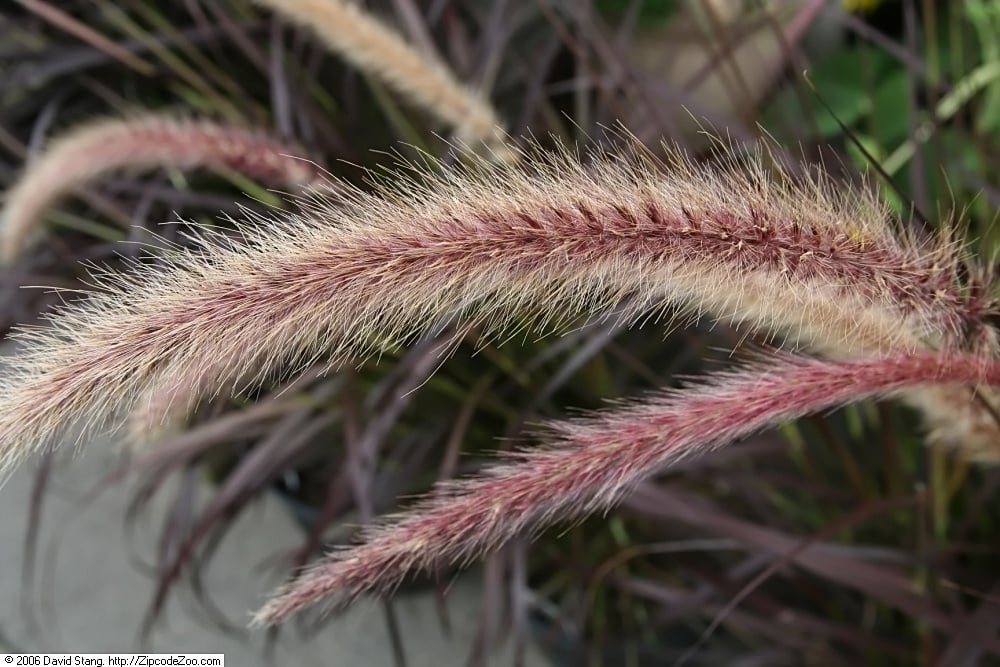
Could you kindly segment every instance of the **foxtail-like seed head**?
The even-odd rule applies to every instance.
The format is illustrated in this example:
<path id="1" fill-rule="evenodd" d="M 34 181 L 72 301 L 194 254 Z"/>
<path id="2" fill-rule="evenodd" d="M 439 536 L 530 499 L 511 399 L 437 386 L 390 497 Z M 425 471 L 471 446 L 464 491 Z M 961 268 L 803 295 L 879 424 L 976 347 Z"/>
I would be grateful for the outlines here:
<path id="1" fill-rule="evenodd" d="M 475 149 L 483 148 L 482 154 L 502 162 L 515 159 L 516 155 L 509 147 L 502 123 L 489 103 L 481 95 L 458 82 L 449 68 L 430 54 L 422 52 L 409 44 L 395 31 L 367 12 L 354 0 L 254 0 L 259 4 L 312 31 L 326 46 L 362 71 L 375 78 L 415 106 L 447 124 L 453 131 L 457 140 Z"/>
<path id="2" fill-rule="evenodd" d="M 0 392 L 0 457 L 7 466 L 75 421 L 105 425 L 136 409 L 140 396 L 150 405 L 188 410 L 207 397 L 319 359 L 342 360 L 405 344 L 441 318 L 464 318 L 497 335 L 531 321 L 541 330 L 558 330 L 581 316 L 604 316 L 625 300 L 633 306 L 620 317 L 635 320 L 652 309 L 675 308 L 689 315 L 732 320 L 787 339 L 792 344 L 849 356 L 889 350 L 960 349 L 970 313 L 954 246 L 921 244 L 893 233 L 882 210 L 862 191 L 836 192 L 828 183 L 769 173 L 752 157 L 705 169 L 675 153 L 666 166 L 641 156 L 593 155 L 586 166 L 567 152 L 535 152 L 514 166 L 480 163 L 403 176 L 368 193 L 343 187 L 308 200 L 304 214 L 283 214 L 239 225 L 244 243 L 209 235 L 199 247 L 173 253 L 162 267 L 135 266 L 130 272 L 95 274 L 95 293 L 52 314 L 50 327 L 20 331 L 21 351 L 11 361 Z"/>
<path id="3" fill-rule="evenodd" d="M 0 262 L 8 263 L 14 260 L 38 233 L 38 228 L 46 209 L 77 187 L 115 170 L 130 169 L 174 168 L 187 170 L 200 167 L 227 168 L 269 184 L 301 188 L 320 179 L 319 171 L 313 163 L 301 158 L 301 151 L 257 131 L 218 123 L 182 119 L 172 115 L 147 113 L 125 118 L 106 118 L 86 123 L 67 132 L 54 140 L 33 160 L 28 163 L 21 177 L 5 195 L 3 208 L 0 212 Z"/>
<path id="4" fill-rule="evenodd" d="M 489 468 L 476 477 L 440 484 L 430 496 L 401 513 L 365 530 L 358 545 L 338 550 L 281 590 L 254 618 L 255 625 L 279 623 L 295 612 L 314 605 L 347 606 L 366 593 L 386 594 L 414 571 L 432 571 L 444 565 L 466 564 L 519 534 L 608 509 L 643 480 L 667 466 L 785 420 L 865 398 L 944 383 L 1000 384 L 1000 363 L 971 355 L 916 353 L 855 360 L 825 361 L 788 355 L 769 358 L 755 366 L 719 374 L 703 384 L 666 392 L 641 402 L 597 413 L 587 418 L 553 424 L 544 445 L 510 455 L 507 462 Z"/>

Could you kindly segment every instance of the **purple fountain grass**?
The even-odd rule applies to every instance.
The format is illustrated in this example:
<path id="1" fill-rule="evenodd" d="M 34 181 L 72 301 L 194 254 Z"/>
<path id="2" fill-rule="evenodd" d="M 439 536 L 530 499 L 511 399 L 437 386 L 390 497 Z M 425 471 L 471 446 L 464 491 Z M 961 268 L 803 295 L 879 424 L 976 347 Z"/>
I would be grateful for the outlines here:
<path id="1" fill-rule="evenodd" d="M 66 133 L 51 143 L 34 162 L 29 164 L 20 180 L 7 194 L 0 221 L 0 261 L 10 262 L 19 255 L 32 237 L 46 208 L 76 187 L 111 171 L 125 168 L 144 169 L 163 167 L 189 169 L 198 167 L 227 168 L 269 184 L 277 184 L 299 188 L 315 181 L 320 175 L 314 163 L 293 157 L 302 154 L 300 150 L 258 131 L 201 120 L 186 120 L 173 115 L 146 113 L 129 118 L 110 118 L 89 122 Z"/>
<path id="2" fill-rule="evenodd" d="M 54 141 L 7 194 L 5 206 L 0 216 L 0 263 L 12 262 L 30 242 L 45 209 L 74 188 L 109 171 L 122 168 L 170 167 L 188 169 L 201 166 L 230 168 L 262 181 L 299 187 L 314 182 L 319 172 L 312 163 L 290 157 L 300 152 L 259 132 L 203 121 L 189 121 L 166 115 L 146 113 L 127 119 L 108 118 L 81 126 Z M 458 142 L 482 149 L 482 154 L 500 162 L 514 159 L 516 153 L 508 146 L 502 124 L 488 102 L 459 83 L 446 65 L 412 47 L 393 31 L 354 3 L 337 0 L 255 0 L 262 5 L 314 31 L 326 45 L 366 73 L 372 75 L 404 97 L 453 127 Z"/>
<path id="3" fill-rule="evenodd" d="M 335 363 L 406 344 L 429 328 L 458 320 L 499 337 L 532 323 L 542 331 L 561 329 L 583 317 L 617 315 L 632 323 L 665 308 L 731 320 L 837 358 L 830 360 L 780 356 L 750 369 L 723 374 L 702 388 L 677 391 L 611 413 L 554 427 L 548 446 L 518 455 L 476 481 L 447 485 L 397 522 L 371 530 L 367 542 L 302 579 L 259 615 L 259 622 L 273 622 L 331 592 L 347 603 L 366 591 L 391 589 L 407 571 L 467 560 L 521 531 L 609 506 L 640 479 L 676 460 L 792 417 L 869 396 L 906 391 L 912 401 L 931 411 L 931 426 L 978 439 L 968 454 L 996 459 L 996 429 L 969 385 L 1000 383 L 995 336 L 987 318 L 995 312 L 989 274 L 967 264 L 957 243 L 897 234 L 871 192 L 835 189 L 827 180 L 766 170 L 760 156 L 730 157 L 711 167 L 696 166 L 676 151 L 666 164 L 638 151 L 624 157 L 598 152 L 585 164 L 565 150 L 549 154 L 532 148 L 514 164 L 495 164 L 473 157 L 455 167 L 407 168 L 383 177 L 370 193 L 341 185 L 303 198 L 303 212 L 242 225 L 239 241 L 209 231 L 193 249 L 174 250 L 161 266 L 134 265 L 128 274 L 97 273 L 94 293 L 53 313 L 50 327 L 21 330 L 0 391 L 0 460 L 6 469 L 77 421 L 86 428 L 110 425 L 124 413 L 162 421 L 225 389 L 234 390 L 326 357 Z M 960 428 L 945 424 L 957 414 Z"/>
<path id="4" fill-rule="evenodd" d="M 433 322 L 463 317 L 498 336 L 532 317 L 541 330 L 559 329 L 580 315 L 604 315 L 627 298 L 633 307 L 621 317 L 634 320 L 653 309 L 674 306 L 691 314 L 730 318 L 809 346 L 854 355 L 888 350 L 961 349 L 968 332 L 988 328 L 981 318 L 991 307 L 959 281 L 957 250 L 951 245 L 928 246 L 894 236 L 870 196 L 854 191 L 838 194 L 822 181 L 794 181 L 786 175 L 768 176 L 759 162 L 729 163 L 709 172 L 676 154 L 665 174 L 649 158 L 596 155 L 588 168 L 564 152 L 526 156 L 520 164 L 457 167 L 368 193 L 342 188 L 325 205 L 312 198 L 309 212 L 242 228 L 246 244 L 210 238 L 198 249 L 176 252 L 165 267 L 137 267 L 129 274 L 95 274 L 96 293 L 54 313 L 49 327 L 19 331 L 22 349 L 10 362 L 0 394 L 0 456 L 4 469 L 78 420 L 88 427 L 104 426 L 140 406 L 186 411 L 208 396 L 326 356 L 336 361 L 405 344 Z"/>
<path id="5" fill-rule="evenodd" d="M 502 124 L 490 104 L 481 97 L 458 82 L 449 68 L 429 54 L 418 51 L 394 31 L 365 11 L 354 0 L 254 0 L 259 4 L 302 25 L 316 34 L 324 44 L 361 70 L 376 78 L 402 97 L 454 128 L 456 139 L 475 148 L 483 145 L 486 154 L 500 161 L 511 159 L 515 154 L 508 148 Z"/>
<path id="6" fill-rule="evenodd" d="M 646 400 L 585 418 L 550 425 L 547 445 L 506 455 L 509 462 L 489 468 L 476 477 L 439 484 L 433 494 L 394 518 L 364 530 L 361 544 L 336 551 L 277 594 L 253 619 L 258 626 L 276 623 L 302 609 L 325 600 L 335 607 L 348 605 L 367 592 L 385 593 L 397 586 L 408 573 L 467 563 L 524 531 L 536 531 L 556 521 L 576 519 L 611 507 L 642 480 L 685 457 L 699 454 L 783 421 L 858 400 L 930 384 L 1000 384 L 1000 363 L 971 354 L 916 353 L 865 359 L 828 361 L 789 355 L 775 355 L 742 370 L 719 373 L 698 385 L 667 391 Z"/>

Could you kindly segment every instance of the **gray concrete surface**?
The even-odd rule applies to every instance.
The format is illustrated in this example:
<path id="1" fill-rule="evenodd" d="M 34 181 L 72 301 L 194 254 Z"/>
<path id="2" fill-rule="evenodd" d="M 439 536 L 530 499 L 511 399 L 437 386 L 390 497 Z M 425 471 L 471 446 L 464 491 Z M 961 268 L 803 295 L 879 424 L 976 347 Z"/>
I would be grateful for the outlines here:
<path id="1" fill-rule="evenodd" d="M 149 576 L 138 570 L 130 552 L 150 561 L 155 548 L 156 511 L 138 524 L 133 541 L 127 541 L 123 521 L 130 489 L 118 485 L 87 507 L 80 506 L 85 493 L 114 463 L 113 448 L 92 442 L 82 457 L 61 456 L 47 501 L 35 589 L 29 592 L 34 607 L 37 626 L 23 613 L 21 575 L 23 541 L 34 465 L 22 466 L 0 491 L 0 620 L 0 639 L 20 650 L 38 652 L 131 652 L 137 650 L 136 633 L 153 589 Z M 262 654 L 263 636 L 239 637 L 223 634 L 175 596 L 147 651 L 225 653 L 229 667 L 277 664 L 300 666 L 386 666 L 393 665 L 381 609 L 373 604 L 363 604 L 328 625 L 319 635 L 303 643 L 293 631 L 282 633 L 272 662 Z M 221 610 L 236 624 L 243 623 L 277 582 L 267 565 L 282 545 L 296 544 L 298 530 L 276 498 L 270 497 L 257 502 L 237 523 L 216 554 L 205 580 Z M 410 667 L 464 665 L 475 634 L 479 596 L 475 577 L 465 576 L 452 588 L 449 598 L 452 636 L 443 635 L 431 596 L 397 596 L 397 609 Z M 488 664 L 513 665 L 510 646 L 500 648 Z M 532 652 L 527 665 L 545 664 Z"/>

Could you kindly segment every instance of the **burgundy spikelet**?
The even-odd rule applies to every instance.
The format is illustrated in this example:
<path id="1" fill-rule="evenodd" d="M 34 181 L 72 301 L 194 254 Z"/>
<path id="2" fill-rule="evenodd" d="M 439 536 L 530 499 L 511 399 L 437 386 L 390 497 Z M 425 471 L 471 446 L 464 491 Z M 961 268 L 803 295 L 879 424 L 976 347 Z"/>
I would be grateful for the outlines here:
<path id="1" fill-rule="evenodd" d="M 339 605 L 349 604 L 364 593 L 390 591 L 410 572 L 468 562 L 525 530 L 537 530 L 555 521 L 572 519 L 609 508 L 637 483 L 671 463 L 792 418 L 858 400 L 930 383 L 1000 383 L 1000 364 L 967 355 L 915 354 L 850 361 L 821 361 L 804 357 L 783 356 L 740 371 L 718 374 L 706 384 L 667 392 L 646 401 L 579 420 L 552 424 L 548 445 L 514 454 L 511 461 L 486 470 L 481 476 L 440 485 L 434 494 L 398 517 L 366 531 L 360 545 L 336 552 L 276 595 L 255 617 L 258 624 L 276 623 L 300 609 L 328 599 Z"/>
<path id="2" fill-rule="evenodd" d="M 466 317 L 497 334 L 532 317 L 543 330 L 557 329 L 580 315 L 602 315 L 626 300 L 636 306 L 622 317 L 635 318 L 650 309 L 674 306 L 691 313 L 738 320 L 799 343 L 845 355 L 920 348 L 960 349 L 986 310 L 959 281 L 957 253 L 947 244 L 929 248 L 891 234 L 883 213 L 861 192 L 836 193 L 826 184 L 766 174 L 756 161 L 706 171 L 677 156 L 665 174 L 647 160 L 598 155 L 588 168 L 566 154 L 528 156 L 519 166 L 475 165 L 368 193 L 339 189 L 331 204 L 314 203 L 308 214 L 243 227 L 246 244 L 210 238 L 201 248 L 177 253 L 166 267 L 137 267 L 129 274 L 95 275 L 96 293 L 53 314 L 50 328 L 19 332 L 24 349 L 10 362 L 0 394 L 0 458 L 6 467 L 77 420 L 96 427 L 138 408 L 185 411 L 207 396 L 319 357 L 342 359 L 406 343 L 442 317 Z"/>
<path id="3" fill-rule="evenodd" d="M 331 592 L 347 603 L 366 591 L 390 589 L 407 571 L 470 559 L 518 532 L 609 506 L 638 481 L 674 460 L 797 415 L 875 394 L 901 392 L 931 415 L 931 425 L 961 439 L 971 456 L 1000 457 L 998 429 L 967 385 L 1000 381 L 994 332 L 986 319 L 996 310 L 987 273 L 967 267 L 956 244 L 923 242 L 896 234 L 870 194 L 834 190 L 828 183 L 769 172 L 754 157 L 702 169 L 676 154 L 666 166 L 641 156 L 594 155 L 587 166 L 568 154 L 535 152 L 511 166 L 481 161 L 409 178 L 397 173 L 371 193 L 342 187 L 306 198 L 306 213 L 244 225 L 239 242 L 209 235 L 199 247 L 174 253 L 163 266 L 135 266 L 129 274 L 96 274 L 94 293 L 55 312 L 49 327 L 18 332 L 21 349 L 9 362 L 0 392 L 0 460 L 7 469 L 33 448 L 53 441 L 71 422 L 97 428 L 138 410 L 153 421 L 192 408 L 203 398 L 321 358 L 340 360 L 408 343 L 433 324 L 460 318 L 498 336 L 532 321 L 542 330 L 556 330 L 582 316 L 603 316 L 626 302 L 633 307 L 621 316 L 633 321 L 651 310 L 673 307 L 692 316 L 726 317 L 834 357 L 830 361 L 782 356 L 750 370 L 724 374 L 705 387 L 676 391 L 613 413 L 554 427 L 547 447 L 523 453 L 474 481 L 448 485 L 397 521 L 369 532 L 367 542 L 312 573 L 261 613 L 260 622 L 271 622 Z"/>
<path id="4" fill-rule="evenodd" d="M 46 208 L 76 187 L 113 170 L 165 167 L 192 169 L 198 167 L 227 168 L 266 183 L 300 188 L 319 179 L 319 171 L 312 162 L 295 158 L 301 151 L 256 131 L 212 122 L 187 120 L 164 114 L 144 114 L 127 119 L 110 118 L 85 124 L 56 139 L 28 166 L 20 180 L 6 195 L 6 202 L 0 218 L 0 260 L 8 262 L 17 257 L 31 238 Z"/>

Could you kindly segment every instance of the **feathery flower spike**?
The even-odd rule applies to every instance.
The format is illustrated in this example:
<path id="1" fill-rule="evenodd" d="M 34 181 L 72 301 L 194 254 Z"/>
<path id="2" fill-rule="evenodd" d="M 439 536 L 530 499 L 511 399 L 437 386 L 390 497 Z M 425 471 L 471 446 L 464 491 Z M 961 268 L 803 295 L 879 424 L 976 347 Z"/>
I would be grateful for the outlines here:
<path id="1" fill-rule="evenodd" d="M 0 217 L 0 262 L 10 263 L 23 251 L 33 236 L 46 208 L 75 188 L 110 171 L 126 168 L 145 169 L 164 167 L 191 169 L 198 167 L 226 167 L 268 183 L 302 187 L 317 180 L 320 172 L 312 163 L 292 157 L 298 151 L 264 134 L 246 129 L 204 121 L 185 120 L 172 115 L 147 113 L 124 119 L 108 118 L 83 124 L 52 141 L 38 157 L 28 165 L 19 181 L 7 192 L 5 204 Z"/>
<path id="2" fill-rule="evenodd" d="M 666 174 L 644 156 L 596 155 L 587 167 L 566 152 L 528 155 L 519 164 L 457 166 L 368 193 L 343 188 L 328 205 L 313 198 L 306 213 L 242 228 L 246 243 L 209 238 L 201 248 L 174 253 L 166 267 L 137 266 L 128 274 L 95 274 L 97 292 L 52 314 L 50 327 L 19 331 L 21 350 L 10 360 L 0 388 L 0 467 L 5 469 L 76 421 L 88 427 L 106 426 L 150 397 L 148 405 L 189 409 L 208 396 L 323 357 L 337 361 L 407 343 L 440 318 L 468 318 L 497 335 L 529 317 L 543 330 L 556 330 L 581 315 L 606 315 L 627 298 L 635 308 L 621 316 L 634 321 L 647 311 L 674 306 L 694 315 L 729 318 L 808 346 L 856 355 L 891 350 L 961 350 L 967 333 L 985 325 L 976 318 L 984 310 L 962 286 L 952 246 L 928 247 L 894 236 L 873 200 L 857 191 L 838 194 L 822 181 L 768 175 L 754 158 L 703 169 L 676 153 Z"/>
<path id="3" fill-rule="evenodd" d="M 329 47 L 362 71 L 375 77 L 403 97 L 453 128 L 459 142 L 474 147 L 485 144 L 485 153 L 500 161 L 512 159 L 514 155 L 506 145 L 506 138 L 501 122 L 487 101 L 458 82 L 448 67 L 411 46 L 393 30 L 363 10 L 356 2 L 347 0 L 254 0 L 259 4 L 311 30 Z"/>
<path id="4" fill-rule="evenodd" d="M 608 509 L 645 478 L 682 459 L 715 448 L 769 426 L 813 412 L 921 385 L 943 383 L 1000 384 L 1000 363 L 969 355 L 919 353 L 857 360 L 825 361 L 785 354 L 741 370 L 717 374 L 695 386 L 666 392 L 643 401 L 581 419 L 549 425 L 548 445 L 513 453 L 507 462 L 488 469 L 477 477 L 440 484 L 434 493 L 405 512 L 366 530 L 359 545 L 332 552 L 327 559 L 285 587 L 254 617 L 255 625 L 274 624 L 302 609 L 329 599 L 334 606 L 347 606 L 366 593 L 387 593 L 413 571 L 429 571 L 443 565 L 465 564 L 524 532 L 536 531 L 556 521 L 571 520 Z"/>

